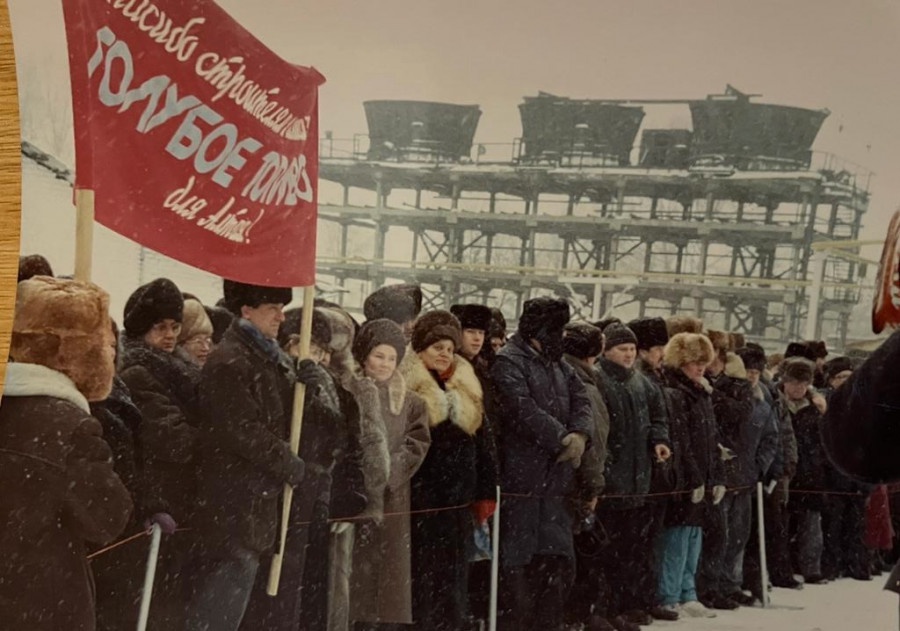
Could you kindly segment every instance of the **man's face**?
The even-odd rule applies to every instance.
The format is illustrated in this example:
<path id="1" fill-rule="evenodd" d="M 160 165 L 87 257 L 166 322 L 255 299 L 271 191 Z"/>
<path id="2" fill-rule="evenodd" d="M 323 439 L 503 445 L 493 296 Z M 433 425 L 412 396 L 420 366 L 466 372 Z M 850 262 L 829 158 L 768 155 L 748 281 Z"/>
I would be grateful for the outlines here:
<path id="1" fill-rule="evenodd" d="M 755 387 L 759 383 L 761 376 L 761 372 L 757 369 L 746 369 L 747 378 L 751 385 Z"/>
<path id="2" fill-rule="evenodd" d="M 654 346 L 647 350 L 640 350 L 639 354 L 642 360 L 648 364 L 653 370 L 657 370 L 660 366 L 662 359 L 664 350 L 664 346 Z"/>
<path id="3" fill-rule="evenodd" d="M 276 339 L 280 325 L 285 319 L 283 311 L 285 304 L 277 303 L 264 303 L 256 307 L 243 306 L 241 310 L 241 314 L 243 318 L 251 322 L 264 336 L 271 339 Z"/>
<path id="4" fill-rule="evenodd" d="M 480 352 L 483 346 L 485 338 L 485 331 L 479 329 L 465 328 L 462 332 L 462 342 L 460 352 L 462 356 L 470 360 L 475 358 Z"/>
<path id="5" fill-rule="evenodd" d="M 783 390 L 788 399 L 792 401 L 798 401 L 803 399 L 807 394 L 810 382 L 806 381 L 799 381 L 784 379 L 782 383 Z"/>
<path id="6" fill-rule="evenodd" d="M 629 343 L 618 345 L 608 349 L 604 353 L 604 358 L 625 368 L 632 368 L 635 362 L 637 353 L 635 344 Z"/>

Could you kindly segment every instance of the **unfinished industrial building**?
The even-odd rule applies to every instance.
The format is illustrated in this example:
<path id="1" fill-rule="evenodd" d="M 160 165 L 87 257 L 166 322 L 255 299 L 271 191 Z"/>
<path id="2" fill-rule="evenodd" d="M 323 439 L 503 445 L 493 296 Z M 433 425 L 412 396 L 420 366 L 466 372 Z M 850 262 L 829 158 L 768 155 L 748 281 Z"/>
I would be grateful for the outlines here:
<path id="1" fill-rule="evenodd" d="M 318 275 L 331 281 L 346 308 L 358 311 L 365 293 L 383 284 L 402 281 L 422 284 L 428 308 L 444 308 L 456 302 L 476 301 L 500 307 L 513 323 L 528 297 L 550 294 L 570 298 L 578 318 L 597 319 L 613 313 L 623 318 L 686 313 L 700 315 L 709 327 L 740 332 L 773 348 L 804 335 L 813 285 L 819 295 L 816 335 L 842 348 L 865 266 L 853 258 L 859 248 L 845 248 L 846 257 L 823 255 L 822 282 L 813 283 L 813 254 L 819 242 L 857 241 L 869 198 L 870 174 L 864 169 L 811 149 L 829 111 L 763 103 L 730 87 L 723 94 L 690 100 L 578 100 L 541 93 L 520 103 L 521 137 L 506 143 L 475 143 L 479 106 L 407 101 L 365 101 L 368 132 L 343 141 L 326 134 L 321 147 L 320 230 L 332 231 L 331 247 L 320 247 Z M 690 126 L 656 129 L 645 122 L 645 109 L 662 105 L 680 106 L 689 112 Z"/>

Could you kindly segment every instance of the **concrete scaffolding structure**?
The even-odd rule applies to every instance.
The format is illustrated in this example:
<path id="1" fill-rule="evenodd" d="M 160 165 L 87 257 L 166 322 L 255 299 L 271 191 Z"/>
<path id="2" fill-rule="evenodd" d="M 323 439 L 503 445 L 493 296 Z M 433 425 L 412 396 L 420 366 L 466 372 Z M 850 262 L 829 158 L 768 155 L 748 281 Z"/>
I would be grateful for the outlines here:
<path id="1" fill-rule="evenodd" d="M 476 106 L 383 101 L 366 103 L 370 134 L 354 138 L 350 147 L 330 138 L 322 141 L 320 179 L 341 191 L 334 203 L 320 202 L 320 222 L 333 224 L 340 234 L 336 256 L 321 255 L 317 271 L 340 287 L 357 280 L 366 290 L 394 280 L 421 283 L 430 308 L 444 308 L 455 302 L 475 300 L 501 307 L 514 322 L 525 299 L 542 293 L 570 297 L 582 317 L 697 314 L 711 327 L 741 332 L 774 348 L 803 334 L 811 284 L 813 244 L 818 241 L 857 241 L 868 202 L 871 173 L 810 149 L 828 111 L 756 103 L 730 86 L 726 94 L 689 101 L 653 101 L 689 106 L 693 129 L 642 129 L 644 101 L 573 100 L 541 94 L 522 103 L 523 137 L 506 145 L 471 144 L 480 112 Z M 826 257 L 819 305 L 817 334 L 842 348 L 865 265 L 851 259 L 860 249 L 848 248 L 849 258 Z M 363 291 L 346 297 L 348 308 L 358 308 Z"/>

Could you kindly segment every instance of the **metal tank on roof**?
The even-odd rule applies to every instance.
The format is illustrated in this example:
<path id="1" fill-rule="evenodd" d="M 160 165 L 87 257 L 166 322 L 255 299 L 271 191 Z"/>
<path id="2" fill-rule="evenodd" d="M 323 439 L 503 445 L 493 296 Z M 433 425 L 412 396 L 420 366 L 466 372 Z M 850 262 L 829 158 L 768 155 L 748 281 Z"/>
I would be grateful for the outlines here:
<path id="1" fill-rule="evenodd" d="M 628 106 L 593 100 L 575 100 L 539 92 L 538 97 L 524 97 L 524 103 L 519 105 L 523 131 L 521 160 L 528 162 L 545 162 L 556 163 L 562 166 L 626 166 L 630 164 L 629 156 L 644 115 L 643 107 Z"/>
<path id="2" fill-rule="evenodd" d="M 828 109 L 814 110 L 789 106 L 754 103 L 750 101 L 751 95 L 746 95 L 729 86 L 725 95 L 711 95 L 704 100 L 694 101 L 689 104 L 693 122 L 693 137 L 691 151 L 691 167 L 727 166 L 743 170 L 803 170 L 809 168 L 811 160 L 811 147 L 825 119 L 829 114 Z"/>
<path id="3" fill-rule="evenodd" d="M 458 161 L 469 156 L 481 111 L 478 105 L 462 105 L 434 102 L 395 100 L 374 100 L 364 102 L 370 141 L 368 153 L 368 160 L 389 160 L 419 162 Z"/>

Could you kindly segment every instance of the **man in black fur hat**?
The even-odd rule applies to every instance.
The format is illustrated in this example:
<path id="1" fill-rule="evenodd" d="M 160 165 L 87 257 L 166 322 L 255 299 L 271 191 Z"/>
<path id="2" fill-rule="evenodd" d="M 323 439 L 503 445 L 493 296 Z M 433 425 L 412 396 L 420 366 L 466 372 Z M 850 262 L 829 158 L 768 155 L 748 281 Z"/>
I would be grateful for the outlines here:
<path id="1" fill-rule="evenodd" d="M 499 353 L 491 372 L 500 405 L 505 413 L 500 417 L 503 455 L 502 487 L 513 495 L 501 503 L 501 536 L 500 629 L 517 631 L 558 629 L 562 626 L 568 590 L 574 577 L 574 551 L 572 521 L 567 499 L 575 491 L 575 475 L 590 439 L 594 424 L 590 402 L 584 387 L 572 368 L 563 361 L 563 331 L 570 318 L 569 305 L 563 300 L 541 297 L 526 301 L 517 332 Z"/>
<path id="2" fill-rule="evenodd" d="M 630 321 L 627 325 L 637 337 L 638 358 L 635 367 L 657 385 L 662 386 L 661 366 L 664 349 L 669 339 L 666 323 L 664 319 L 658 317 L 654 318 L 642 318 Z"/>
<path id="3" fill-rule="evenodd" d="M 317 373 L 302 365 L 297 376 L 276 342 L 285 304 L 292 302 L 292 289 L 253 285 L 226 280 L 224 284 L 225 305 L 237 316 L 203 368 L 200 387 L 201 423 L 200 514 L 196 522 L 204 543 L 194 595 L 185 617 L 191 630 L 232 631 L 239 629 L 260 564 L 265 568 L 276 543 L 282 491 L 286 483 L 296 487 L 304 478 L 304 462 L 291 451 L 288 439 L 294 384 L 299 378 L 314 386 Z"/>

